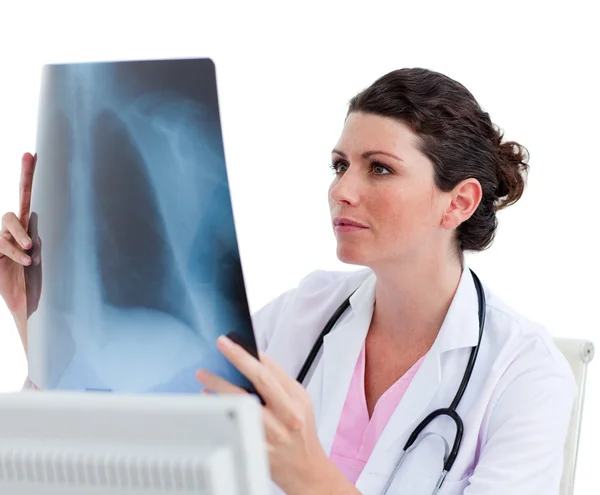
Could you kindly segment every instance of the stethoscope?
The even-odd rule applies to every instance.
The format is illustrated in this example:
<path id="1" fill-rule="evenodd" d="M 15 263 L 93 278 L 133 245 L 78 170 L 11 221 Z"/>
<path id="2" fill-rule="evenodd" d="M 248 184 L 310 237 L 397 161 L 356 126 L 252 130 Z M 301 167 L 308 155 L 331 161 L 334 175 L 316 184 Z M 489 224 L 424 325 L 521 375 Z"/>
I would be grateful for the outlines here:
<path id="1" fill-rule="evenodd" d="M 482 284 L 476 274 L 471 270 L 478 297 L 479 336 L 477 345 L 473 347 L 461 382 L 455 397 L 449 407 L 435 410 L 420 422 L 409 437 L 403 449 L 401 456 L 398 461 L 382 492 L 386 493 L 408 453 L 418 445 L 417 440 L 422 431 L 435 419 L 441 416 L 451 417 L 456 426 L 456 432 L 452 448 L 448 453 L 448 446 L 447 441 L 443 469 L 431 495 L 436 495 L 441 487 L 448 473 L 451 469 L 456 459 L 461 444 L 463 433 L 463 422 L 456 410 L 463 396 L 473 371 L 482 337 L 485 323 L 486 298 Z M 302 383 L 306 377 L 316 358 L 323 344 L 325 336 L 330 333 L 340 318 L 350 305 L 351 294 L 337 309 L 326 324 L 313 346 L 302 367 L 297 377 L 297 381 Z"/>

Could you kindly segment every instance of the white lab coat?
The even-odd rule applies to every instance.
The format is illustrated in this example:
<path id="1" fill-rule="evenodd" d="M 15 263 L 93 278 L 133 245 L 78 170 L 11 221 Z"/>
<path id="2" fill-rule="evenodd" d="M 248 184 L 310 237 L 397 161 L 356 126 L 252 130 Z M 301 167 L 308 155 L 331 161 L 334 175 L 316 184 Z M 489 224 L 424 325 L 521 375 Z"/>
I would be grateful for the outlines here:
<path id="1" fill-rule="evenodd" d="M 563 463 L 563 449 L 576 390 L 575 380 L 568 364 L 544 328 L 516 313 L 486 288 L 487 306 L 485 329 L 474 372 L 458 409 L 465 424 L 461 450 L 438 495 L 506 495 L 511 494 L 558 495 Z M 339 305 L 355 288 L 360 287 L 351 299 L 351 305 L 333 331 L 325 339 L 323 348 L 305 383 L 313 403 L 319 437 L 326 454 L 330 452 L 354 368 L 368 329 L 373 310 L 375 277 L 369 269 L 351 272 L 314 272 L 304 279 L 298 287 L 283 294 L 253 315 L 258 346 L 295 378 L 324 325 Z M 379 494 L 394 467 L 408 437 L 418 423 L 433 409 L 450 406 L 462 378 L 471 348 L 478 341 L 477 294 L 470 272 L 465 268 L 457 291 L 438 336 L 382 434 L 356 485 L 362 494 Z M 430 494 L 441 471 L 444 448 L 440 437 L 428 436 L 407 458 L 388 493 L 396 495 Z M 434 431 L 445 436 L 451 447 L 456 429 L 449 418 L 438 418 L 425 432 Z M 274 493 L 281 493 L 275 486 Z"/>

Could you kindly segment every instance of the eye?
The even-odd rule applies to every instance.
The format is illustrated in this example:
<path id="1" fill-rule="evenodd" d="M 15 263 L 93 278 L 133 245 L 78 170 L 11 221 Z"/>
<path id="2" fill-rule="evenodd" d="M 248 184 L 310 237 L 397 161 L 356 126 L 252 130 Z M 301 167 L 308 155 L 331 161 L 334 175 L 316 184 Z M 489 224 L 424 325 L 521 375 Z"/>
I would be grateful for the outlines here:
<path id="1" fill-rule="evenodd" d="M 347 170 L 348 166 L 343 160 L 334 160 L 330 166 L 331 169 L 337 174 L 343 173 Z"/>
<path id="2" fill-rule="evenodd" d="M 372 172 L 376 175 L 386 175 L 392 173 L 390 169 L 385 165 L 379 162 L 375 161 L 371 163 L 371 168 Z"/>

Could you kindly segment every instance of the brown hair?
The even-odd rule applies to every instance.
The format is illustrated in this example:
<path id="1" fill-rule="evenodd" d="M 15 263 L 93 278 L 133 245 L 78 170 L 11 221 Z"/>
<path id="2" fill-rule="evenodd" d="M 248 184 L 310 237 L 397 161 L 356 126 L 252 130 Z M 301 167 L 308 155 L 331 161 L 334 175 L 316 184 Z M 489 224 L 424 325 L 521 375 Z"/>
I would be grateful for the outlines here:
<path id="1" fill-rule="evenodd" d="M 528 166 L 529 152 L 515 141 L 503 142 L 503 132 L 492 123 L 487 112 L 483 111 L 471 93 L 461 84 L 442 74 L 421 68 L 412 68 L 393 71 L 376 80 L 373 84 L 350 100 L 348 113 L 361 112 L 397 119 L 407 124 L 418 136 L 420 150 L 433 162 L 436 185 L 443 191 L 450 191 L 459 183 L 468 178 L 478 179 L 483 192 L 479 206 L 470 218 L 457 228 L 457 243 L 460 251 L 480 251 L 489 247 L 493 240 L 497 226 L 496 212 L 518 201 L 524 190 Z"/>

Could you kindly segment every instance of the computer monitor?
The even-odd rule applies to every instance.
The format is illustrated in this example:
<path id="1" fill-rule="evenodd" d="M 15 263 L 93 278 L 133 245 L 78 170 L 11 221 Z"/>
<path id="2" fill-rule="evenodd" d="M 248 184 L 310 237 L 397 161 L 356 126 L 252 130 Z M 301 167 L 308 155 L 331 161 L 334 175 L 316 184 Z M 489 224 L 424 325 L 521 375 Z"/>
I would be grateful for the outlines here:
<path id="1" fill-rule="evenodd" d="M 144 495 L 172 493 L 182 495 L 263 495 L 272 491 L 265 445 L 260 403 L 251 395 L 138 395 L 53 391 L 44 393 L 26 392 L 0 395 L 0 493 L 15 495 L 102 495 L 135 494 Z"/>

